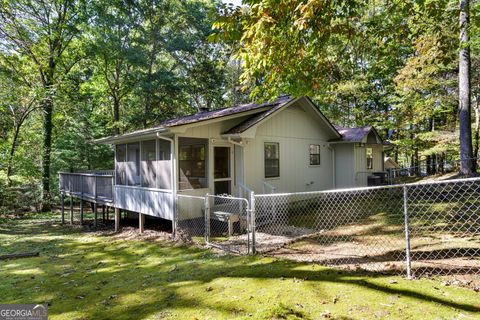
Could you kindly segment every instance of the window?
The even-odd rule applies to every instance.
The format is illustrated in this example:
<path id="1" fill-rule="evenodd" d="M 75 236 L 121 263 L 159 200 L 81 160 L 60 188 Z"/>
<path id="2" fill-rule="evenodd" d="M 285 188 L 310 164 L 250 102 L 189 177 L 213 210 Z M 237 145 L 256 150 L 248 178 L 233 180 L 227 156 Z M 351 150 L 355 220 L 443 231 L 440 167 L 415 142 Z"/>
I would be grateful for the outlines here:
<path id="1" fill-rule="evenodd" d="M 141 171 L 141 187 L 156 188 L 156 167 L 157 163 L 156 150 L 156 140 L 151 140 L 142 142 Z"/>
<path id="2" fill-rule="evenodd" d="M 366 161 L 367 169 L 373 169 L 373 152 L 372 148 L 366 148 Z"/>
<path id="3" fill-rule="evenodd" d="M 310 165 L 320 165 L 320 145 L 311 144 L 309 147 L 309 157 Z"/>
<path id="4" fill-rule="evenodd" d="M 265 174 L 265 178 L 272 178 L 280 176 L 279 165 L 279 143 L 267 142 L 264 145 L 264 160 Z"/>
<path id="5" fill-rule="evenodd" d="M 207 180 L 208 181 L 206 168 L 207 158 L 207 146 L 208 140 L 204 139 L 190 138 L 179 138 L 179 177 L 180 189 L 189 189 L 208 188 Z"/>
<path id="6" fill-rule="evenodd" d="M 126 170 L 127 184 L 130 186 L 141 186 L 140 175 L 140 145 L 137 141 L 137 143 L 131 143 L 127 144 L 127 163 Z"/>
<path id="7" fill-rule="evenodd" d="M 121 145 L 116 145 L 116 154 L 115 152 L 116 159 L 115 163 L 116 177 L 116 184 L 119 185 L 126 185 L 126 145 L 124 144 L 119 144 Z"/>

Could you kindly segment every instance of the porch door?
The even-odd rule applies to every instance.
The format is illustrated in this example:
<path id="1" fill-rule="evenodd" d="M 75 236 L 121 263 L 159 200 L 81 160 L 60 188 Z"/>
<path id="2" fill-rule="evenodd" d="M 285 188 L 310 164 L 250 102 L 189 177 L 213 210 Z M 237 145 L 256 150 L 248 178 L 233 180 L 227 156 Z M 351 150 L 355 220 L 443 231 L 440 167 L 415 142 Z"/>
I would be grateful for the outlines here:
<path id="1" fill-rule="evenodd" d="M 225 146 L 215 146 L 213 152 L 214 150 L 214 194 L 231 194 L 232 182 L 231 147 Z"/>

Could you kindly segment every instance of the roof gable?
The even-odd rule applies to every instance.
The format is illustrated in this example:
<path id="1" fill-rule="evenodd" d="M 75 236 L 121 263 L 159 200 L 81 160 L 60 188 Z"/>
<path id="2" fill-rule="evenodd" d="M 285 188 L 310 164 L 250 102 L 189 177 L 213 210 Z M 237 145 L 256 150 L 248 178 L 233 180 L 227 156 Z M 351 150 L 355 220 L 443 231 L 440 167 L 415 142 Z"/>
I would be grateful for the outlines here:
<path id="1" fill-rule="evenodd" d="M 288 102 L 283 104 L 279 104 L 261 113 L 253 115 L 244 121 L 230 129 L 223 134 L 228 135 L 236 135 L 241 134 L 251 128 L 255 127 L 259 125 L 275 114 L 286 108 L 295 104 L 295 102 L 301 103 L 302 105 L 312 109 L 315 113 L 327 126 L 333 135 L 339 138 L 341 137 L 340 133 L 336 129 L 331 123 L 316 106 L 313 102 L 309 97 L 304 96 L 297 99 L 288 101 Z"/>
<path id="2" fill-rule="evenodd" d="M 374 134 L 375 139 L 377 140 L 375 143 L 383 144 L 383 140 L 373 126 L 367 126 L 351 128 L 347 128 L 336 125 L 334 126 L 342 136 L 339 140 L 332 140 L 332 142 L 340 142 L 363 143 L 371 143 L 370 138 L 371 134 Z"/>

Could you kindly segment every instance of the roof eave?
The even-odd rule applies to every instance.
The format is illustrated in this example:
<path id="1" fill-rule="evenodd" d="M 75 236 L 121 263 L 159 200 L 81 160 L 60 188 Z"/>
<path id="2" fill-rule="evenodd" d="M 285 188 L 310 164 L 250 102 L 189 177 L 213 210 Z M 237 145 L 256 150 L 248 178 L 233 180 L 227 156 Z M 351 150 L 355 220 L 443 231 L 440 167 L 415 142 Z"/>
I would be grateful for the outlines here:
<path id="1" fill-rule="evenodd" d="M 164 133 L 168 131 L 168 129 L 164 127 L 155 127 L 157 128 L 153 128 L 139 131 L 135 131 L 131 133 L 127 133 L 125 134 L 107 137 L 93 140 L 91 142 L 95 144 L 114 144 L 120 142 L 124 142 L 131 141 L 144 136 L 154 135 L 158 133 Z"/>

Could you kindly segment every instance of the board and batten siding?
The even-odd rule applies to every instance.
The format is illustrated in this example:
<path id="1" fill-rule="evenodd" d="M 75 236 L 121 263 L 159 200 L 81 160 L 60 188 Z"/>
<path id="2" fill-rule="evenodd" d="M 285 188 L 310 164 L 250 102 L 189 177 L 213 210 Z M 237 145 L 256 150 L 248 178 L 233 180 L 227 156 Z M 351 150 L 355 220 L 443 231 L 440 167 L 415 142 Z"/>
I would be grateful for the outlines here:
<path id="1" fill-rule="evenodd" d="M 368 182 L 368 176 L 370 173 L 383 171 L 383 149 L 382 145 L 367 145 L 361 147 L 355 146 L 355 182 L 354 186 L 367 186 Z M 373 160 L 373 169 L 367 169 L 366 154 L 366 148 L 372 148 Z"/>
<path id="2" fill-rule="evenodd" d="M 347 143 L 349 144 L 338 144 L 334 145 L 335 151 L 335 157 L 336 161 L 335 170 L 336 188 L 350 188 L 355 186 L 355 168 L 354 149 L 353 144 Z"/>
<path id="3" fill-rule="evenodd" d="M 331 189 L 333 185 L 333 165 L 332 152 L 328 146 L 328 140 L 332 138 L 325 124 L 318 121 L 318 117 L 311 109 L 304 109 L 300 106 L 292 106 L 274 115 L 256 127 L 255 138 L 248 141 L 244 149 L 245 184 L 257 193 L 264 193 L 263 180 L 275 187 L 277 192 L 298 192 Z M 264 142 L 274 142 L 279 143 L 279 157 L 280 176 L 276 178 L 265 178 L 264 161 Z M 320 144 L 320 165 L 312 166 L 309 161 L 309 144 Z"/>

